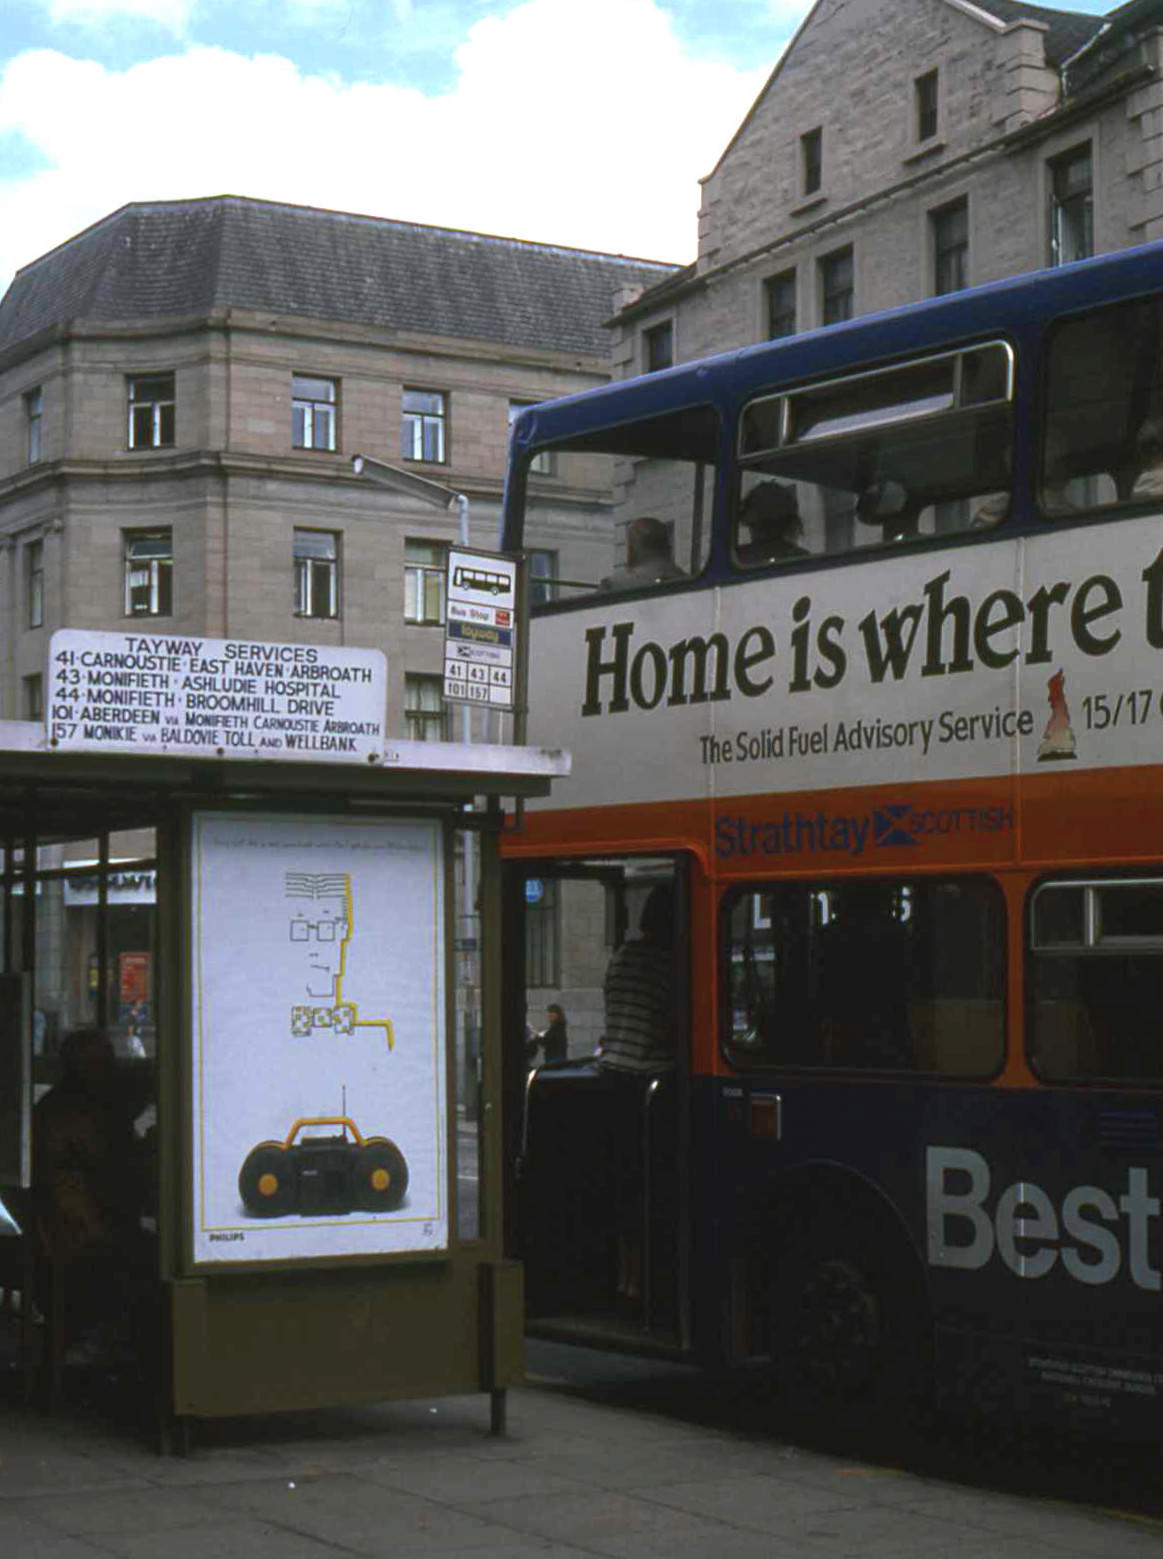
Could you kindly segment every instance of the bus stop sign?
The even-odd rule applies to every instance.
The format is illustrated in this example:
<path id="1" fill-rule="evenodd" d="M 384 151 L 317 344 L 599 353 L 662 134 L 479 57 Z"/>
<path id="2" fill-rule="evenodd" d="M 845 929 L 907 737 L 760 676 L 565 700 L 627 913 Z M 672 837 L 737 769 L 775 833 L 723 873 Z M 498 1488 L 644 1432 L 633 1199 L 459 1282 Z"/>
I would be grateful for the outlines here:
<path id="1" fill-rule="evenodd" d="M 517 560 L 497 554 L 451 548 L 448 554 L 446 592 L 447 608 L 444 665 L 444 699 L 480 704 L 510 712 L 514 707 L 518 640 L 517 605 Z"/>

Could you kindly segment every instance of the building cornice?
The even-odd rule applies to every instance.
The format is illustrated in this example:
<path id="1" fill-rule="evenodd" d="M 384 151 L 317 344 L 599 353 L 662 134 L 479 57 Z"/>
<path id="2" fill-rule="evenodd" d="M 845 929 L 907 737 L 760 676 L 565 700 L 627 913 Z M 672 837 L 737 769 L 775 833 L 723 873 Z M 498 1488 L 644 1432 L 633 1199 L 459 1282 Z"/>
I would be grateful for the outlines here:
<path id="1" fill-rule="evenodd" d="M 208 335 L 246 334 L 289 341 L 297 339 L 380 352 L 387 350 L 412 355 L 510 364 L 522 367 L 585 373 L 604 379 L 609 377 L 608 359 L 602 354 L 492 342 L 476 337 L 454 337 L 367 326 L 300 315 L 275 315 L 270 312 L 224 308 L 197 315 L 163 316 L 124 321 L 70 318 L 0 352 L 0 373 L 53 347 L 75 342 L 136 342 L 203 334 Z"/>
<path id="2" fill-rule="evenodd" d="M 70 458 L 41 462 L 0 481 L 0 508 L 18 498 L 75 483 L 129 482 L 133 484 L 196 478 L 274 480 L 314 486 L 341 484 L 345 491 L 368 491 L 366 484 L 352 472 L 349 453 L 324 456 L 297 453 L 270 457 L 243 451 L 200 450 L 129 452 L 117 459 Z M 504 480 L 499 475 L 451 467 L 431 467 L 431 475 L 481 498 L 500 498 Z"/>

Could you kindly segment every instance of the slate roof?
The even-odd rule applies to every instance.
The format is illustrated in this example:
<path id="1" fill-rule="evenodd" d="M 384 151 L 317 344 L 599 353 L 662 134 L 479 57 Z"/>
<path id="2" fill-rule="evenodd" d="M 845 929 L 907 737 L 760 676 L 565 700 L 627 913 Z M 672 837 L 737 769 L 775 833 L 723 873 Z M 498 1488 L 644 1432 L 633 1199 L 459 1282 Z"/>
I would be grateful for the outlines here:
<path id="1" fill-rule="evenodd" d="M 1055 68 L 1075 53 L 1094 37 L 1102 28 L 1106 19 L 1101 15 L 1091 15 L 1024 3 L 1024 0 L 974 0 L 980 9 L 1006 24 L 1025 19 L 1044 23 L 1048 28 L 1045 44 L 1046 62 Z"/>
<path id="2" fill-rule="evenodd" d="M 510 346 L 604 354 L 610 343 L 601 325 L 614 314 L 617 289 L 655 284 L 676 269 L 667 264 L 370 217 L 222 195 L 208 199 L 127 205 L 20 270 L 0 303 L 0 352 L 70 319 L 108 323 L 176 315 L 201 315 L 220 308 L 253 309 L 419 333 L 470 338 Z"/>

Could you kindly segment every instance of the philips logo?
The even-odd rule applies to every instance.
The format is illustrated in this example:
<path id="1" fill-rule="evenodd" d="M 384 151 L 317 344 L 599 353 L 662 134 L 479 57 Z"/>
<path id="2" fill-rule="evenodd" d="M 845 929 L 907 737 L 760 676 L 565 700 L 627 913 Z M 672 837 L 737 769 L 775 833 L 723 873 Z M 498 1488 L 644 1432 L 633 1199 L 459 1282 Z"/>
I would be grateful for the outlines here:
<path id="1" fill-rule="evenodd" d="M 1126 1262 L 1132 1283 L 1141 1290 L 1159 1292 L 1161 1275 L 1149 1260 L 1151 1222 L 1160 1216 L 1160 1200 L 1150 1194 L 1147 1169 L 1128 1167 L 1124 1192 L 1117 1199 L 1101 1187 L 1079 1184 L 1068 1191 L 1057 1208 L 1045 1190 L 1031 1181 L 1018 1181 L 1001 1191 L 990 1209 L 992 1172 L 986 1158 L 971 1149 L 931 1146 L 926 1151 L 926 1211 L 928 1261 L 931 1266 L 969 1270 L 983 1269 L 996 1254 L 1013 1275 L 1026 1280 L 1045 1277 L 1058 1263 L 1071 1279 L 1094 1287 L 1112 1282 Z"/>

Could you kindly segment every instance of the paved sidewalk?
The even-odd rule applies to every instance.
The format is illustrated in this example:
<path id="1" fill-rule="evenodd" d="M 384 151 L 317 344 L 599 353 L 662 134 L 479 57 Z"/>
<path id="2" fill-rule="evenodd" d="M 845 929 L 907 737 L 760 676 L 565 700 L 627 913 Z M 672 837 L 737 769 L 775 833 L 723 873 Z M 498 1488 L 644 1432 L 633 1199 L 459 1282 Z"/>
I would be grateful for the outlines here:
<path id="1" fill-rule="evenodd" d="M 132 1432 L 69 1410 L 51 1418 L 0 1402 L 0 1556 L 8 1559 L 324 1559 L 340 1555 L 441 1559 L 573 1559 L 577 1556 L 662 1556 L 666 1559 L 812 1559 L 851 1555 L 869 1559 L 1055 1559 L 1059 1556 L 1160 1559 L 1163 1524 L 1041 1500 L 993 1493 L 793 1448 L 771 1435 L 705 1427 L 651 1411 L 582 1399 L 548 1380 L 510 1393 L 508 1438 L 489 1438 L 487 1398 L 471 1397 L 209 1427 L 186 1460 L 153 1456 Z"/>

